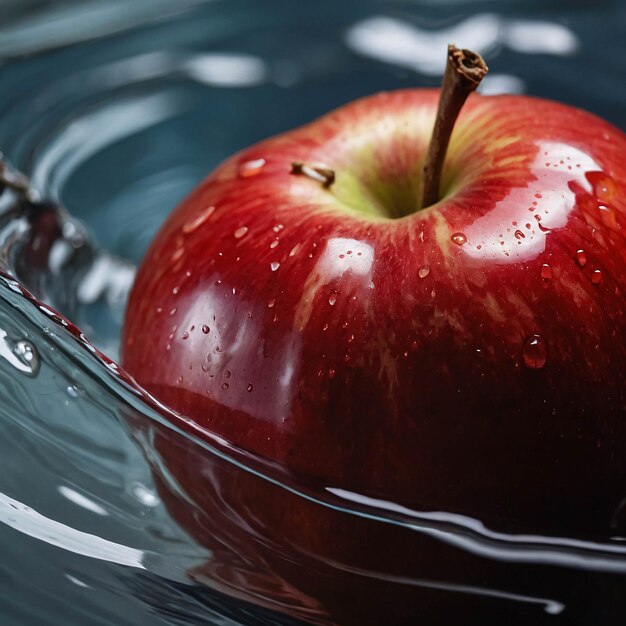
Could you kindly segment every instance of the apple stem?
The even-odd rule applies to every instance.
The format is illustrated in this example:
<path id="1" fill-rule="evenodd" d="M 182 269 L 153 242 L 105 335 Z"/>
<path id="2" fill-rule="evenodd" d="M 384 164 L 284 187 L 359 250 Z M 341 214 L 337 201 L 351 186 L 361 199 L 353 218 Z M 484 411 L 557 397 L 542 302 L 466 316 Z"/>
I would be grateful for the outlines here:
<path id="1" fill-rule="evenodd" d="M 457 48 L 451 44 L 448 48 L 447 63 L 442 83 L 437 113 L 423 172 L 423 190 L 421 208 L 425 208 L 439 201 L 440 197 L 440 186 L 443 167 L 448 146 L 454 126 L 460 111 L 470 93 L 476 89 L 489 69 L 479 54 L 470 50 Z"/>
<path id="2" fill-rule="evenodd" d="M 324 188 L 329 188 L 335 181 L 335 171 L 323 165 L 305 163 L 296 161 L 291 164 L 292 167 L 291 174 L 298 175 L 304 175 L 321 183 Z"/>

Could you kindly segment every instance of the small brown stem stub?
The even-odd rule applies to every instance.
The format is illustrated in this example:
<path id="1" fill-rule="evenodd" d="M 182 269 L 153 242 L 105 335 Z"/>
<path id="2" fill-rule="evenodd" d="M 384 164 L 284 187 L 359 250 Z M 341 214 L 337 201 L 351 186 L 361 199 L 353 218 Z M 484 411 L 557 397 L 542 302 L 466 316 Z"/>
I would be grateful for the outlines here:
<path id="1" fill-rule="evenodd" d="M 291 165 L 291 174 L 298 175 L 303 175 L 316 181 L 321 183 L 324 188 L 330 188 L 335 181 L 335 171 L 323 165 L 294 161 Z"/>
<path id="2" fill-rule="evenodd" d="M 440 198 L 440 188 L 442 172 L 449 141 L 457 118 L 462 107 L 470 93 L 476 89 L 488 71 L 487 65 L 479 54 L 470 50 L 457 48 L 453 45 L 448 45 L 447 63 L 442 84 L 435 122 L 423 171 L 423 190 L 421 208 L 429 206 L 437 202 Z"/>

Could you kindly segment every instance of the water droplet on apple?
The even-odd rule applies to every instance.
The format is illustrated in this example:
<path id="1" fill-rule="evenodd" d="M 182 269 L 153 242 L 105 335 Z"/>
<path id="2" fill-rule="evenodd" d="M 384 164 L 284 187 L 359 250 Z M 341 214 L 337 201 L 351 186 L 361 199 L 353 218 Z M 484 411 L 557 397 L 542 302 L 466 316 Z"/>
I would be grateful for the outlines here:
<path id="1" fill-rule="evenodd" d="M 280 263 L 275 261 L 270 264 L 271 271 L 273 272 L 278 270 L 280 266 Z"/>
<path id="2" fill-rule="evenodd" d="M 183 340 L 187 340 L 189 338 L 189 334 L 186 330 L 184 333 L 183 331 L 182 338 Z"/>
<path id="3" fill-rule="evenodd" d="M 244 237 L 248 232 L 248 227 L 244 226 L 242 226 L 235 230 L 234 235 L 235 239 L 240 239 Z"/>
<path id="4" fill-rule="evenodd" d="M 602 282 L 603 276 L 601 269 L 597 269 L 592 272 L 591 279 L 592 284 L 596 285 Z"/>
<path id="5" fill-rule="evenodd" d="M 328 378 L 332 379 L 335 376 L 336 372 L 333 368 L 329 368 L 328 371 Z"/>
<path id="6" fill-rule="evenodd" d="M 295 244 L 289 253 L 289 257 L 292 257 L 296 255 L 300 248 L 300 244 Z"/>
<path id="7" fill-rule="evenodd" d="M 329 327 L 328 323 L 325 323 L 322 328 L 323 331 L 326 331 Z"/>
<path id="8" fill-rule="evenodd" d="M 225 370 L 224 374 L 224 378 L 229 379 L 231 376 L 231 372 L 229 370 Z"/>
<path id="9" fill-rule="evenodd" d="M 585 266 L 587 262 L 587 257 L 586 253 L 583 249 L 579 249 L 576 253 L 576 260 L 579 265 L 581 268 Z"/>
<path id="10" fill-rule="evenodd" d="M 228 390 L 229 388 L 229 384 L 227 383 L 223 383 L 221 387 L 224 390 Z"/>
<path id="11" fill-rule="evenodd" d="M 424 265 L 419 269 L 418 274 L 419 278 L 423 279 L 427 277 L 430 273 L 430 266 L 426 265 Z"/>
<path id="12" fill-rule="evenodd" d="M 525 238 L 525 234 L 520 230 L 519 229 L 515 231 L 514 235 L 516 239 L 520 240 Z"/>
<path id="13" fill-rule="evenodd" d="M 337 300 L 337 294 L 338 293 L 334 292 L 329 296 L 328 303 L 329 301 L 329 305 L 333 306 L 336 304 Z"/>
<path id="14" fill-rule="evenodd" d="M 204 334 L 208 334 L 210 331 L 209 325 L 203 324 L 201 329 Z"/>
<path id="15" fill-rule="evenodd" d="M 538 228 L 543 232 L 550 232 L 551 229 L 542 225 L 541 220 L 541 216 L 535 213 L 534 217 L 536 220 L 538 224 Z"/>
<path id="16" fill-rule="evenodd" d="M 270 299 L 267 304 L 268 308 L 273 308 L 275 304 L 275 299 Z"/>
<path id="17" fill-rule="evenodd" d="M 184 254 L 185 250 L 184 247 L 179 247 L 181 248 L 176 249 L 172 255 L 170 260 L 174 263 L 180 259 L 181 259 Z"/>
<path id="18" fill-rule="evenodd" d="M 177 310 L 177 309 L 175 306 L 174 308 L 170 310 L 170 316 L 174 316 L 176 314 Z"/>
<path id="19" fill-rule="evenodd" d="M 182 231 L 185 234 L 189 234 L 193 232 L 205 223 L 215 211 L 215 206 L 210 206 L 206 208 L 195 217 L 189 221 L 183 226 Z"/>
<path id="20" fill-rule="evenodd" d="M 452 242 L 459 246 L 461 246 L 465 244 L 467 240 L 465 234 L 459 232 L 455 233 L 454 233 L 451 237 Z"/>
<path id="21" fill-rule="evenodd" d="M 238 173 L 241 178 L 249 178 L 258 175 L 266 164 L 265 159 L 261 158 L 252 160 L 243 163 L 239 165 Z"/>
<path id="22" fill-rule="evenodd" d="M 247 392 L 252 392 L 253 390 L 253 384 L 251 383 L 249 383 L 247 387 Z"/>
<path id="23" fill-rule="evenodd" d="M 530 369 L 541 369 L 545 366 L 547 359 L 547 343 L 539 334 L 533 334 L 527 338 L 523 346 L 522 353 L 524 365 Z"/>
<path id="24" fill-rule="evenodd" d="M 276 224 L 273 228 L 272 230 L 276 233 L 280 232 L 284 227 L 284 225 L 282 224 Z M 317 244 L 313 244 L 315 248 L 316 245 Z"/>
<path id="25" fill-rule="evenodd" d="M 614 210 L 605 204 L 599 203 L 598 205 L 598 209 L 602 223 L 609 228 L 615 231 L 620 230 L 620 224 L 618 220 L 617 216 Z"/>
<path id="26" fill-rule="evenodd" d="M 271 243 L 269 247 L 272 249 L 276 248 L 279 244 L 279 240 L 280 239 L 276 238 Z"/>
<path id="27" fill-rule="evenodd" d="M 553 272 L 551 266 L 548 264 L 543 264 L 541 268 L 541 274 L 540 272 L 541 277 L 544 281 L 548 281 L 552 279 L 553 277 Z"/>
<path id="28" fill-rule="evenodd" d="M 586 173 L 585 176 L 593 187 L 596 198 L 601 201 L 609 201 L 613 199 L 617 192 L 616 184 L 612 178 L 601 171 L 592 171 Z"/>

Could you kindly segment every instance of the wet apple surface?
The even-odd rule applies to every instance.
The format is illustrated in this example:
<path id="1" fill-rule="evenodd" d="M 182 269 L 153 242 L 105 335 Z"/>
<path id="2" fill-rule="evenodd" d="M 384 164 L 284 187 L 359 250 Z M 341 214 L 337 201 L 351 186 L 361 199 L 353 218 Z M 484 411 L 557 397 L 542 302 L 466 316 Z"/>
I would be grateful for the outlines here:
<path id="1" fill-rule="evenodd" d="M 471 96 L 454 129 L 443 175 L 441 201 L 420 210 L 421 170 L 437 105 L 438 91 L 411 90 L 376 95 L 346 106 L 309 125 L 253 146 L 226 161 L 173 212 L 147 253 L 130 299 L 123 339 L 123 364 L 145 389 L 210 433 L 326 484 L 425 508 L 470 514 L 507 530 L 603 534 L 623 496 L 626 372 L 624 283 L 626 256 L 623 234 L 626 138 L 620 131 L 590 114 L 552 102 L 517 96 Z M 332 185 L 292 171 L 292 162 L 326 165 L 336 176 Z"/>

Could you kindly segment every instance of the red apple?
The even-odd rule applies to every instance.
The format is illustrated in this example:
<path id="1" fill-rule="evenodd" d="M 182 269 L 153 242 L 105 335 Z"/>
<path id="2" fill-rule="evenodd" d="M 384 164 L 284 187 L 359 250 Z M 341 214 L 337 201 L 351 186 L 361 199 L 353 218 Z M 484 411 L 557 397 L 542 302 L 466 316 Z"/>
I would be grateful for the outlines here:
<path id="1" fill-rule="evenodd" d="M 626 230 L 626 135 L 597 117 L 560 104 L 521 96 L 471 97 L 456 122 L 443 172 L 440 201 L 421 208 L 423 166 L 437 108 L 438 90 L 410 90 L 381 94 L 352 103 L 311 124 L 246 149 L 221 165 L 170 216 L 144 258 L 129 303 L 123 337 L 123 365 L 146 390 L 206 431 L 321 483 L 426 510 L 445 510 L 479 518 L 490 527 L 509 532 L 543 532 L 604 538 L 615 532 L 626 479 Z M 303 511 L 273 495 L 263 513 L 315 550 L 332 545 L 333 529 L 320 522 L 307 527 Z M 186 492 L 208 507 L 216 505 L 202 476 L 185 455 L 180 456 L 160 447 Z M 353 554 L 375 535 L 363 534 L 349 542 Z"/>

